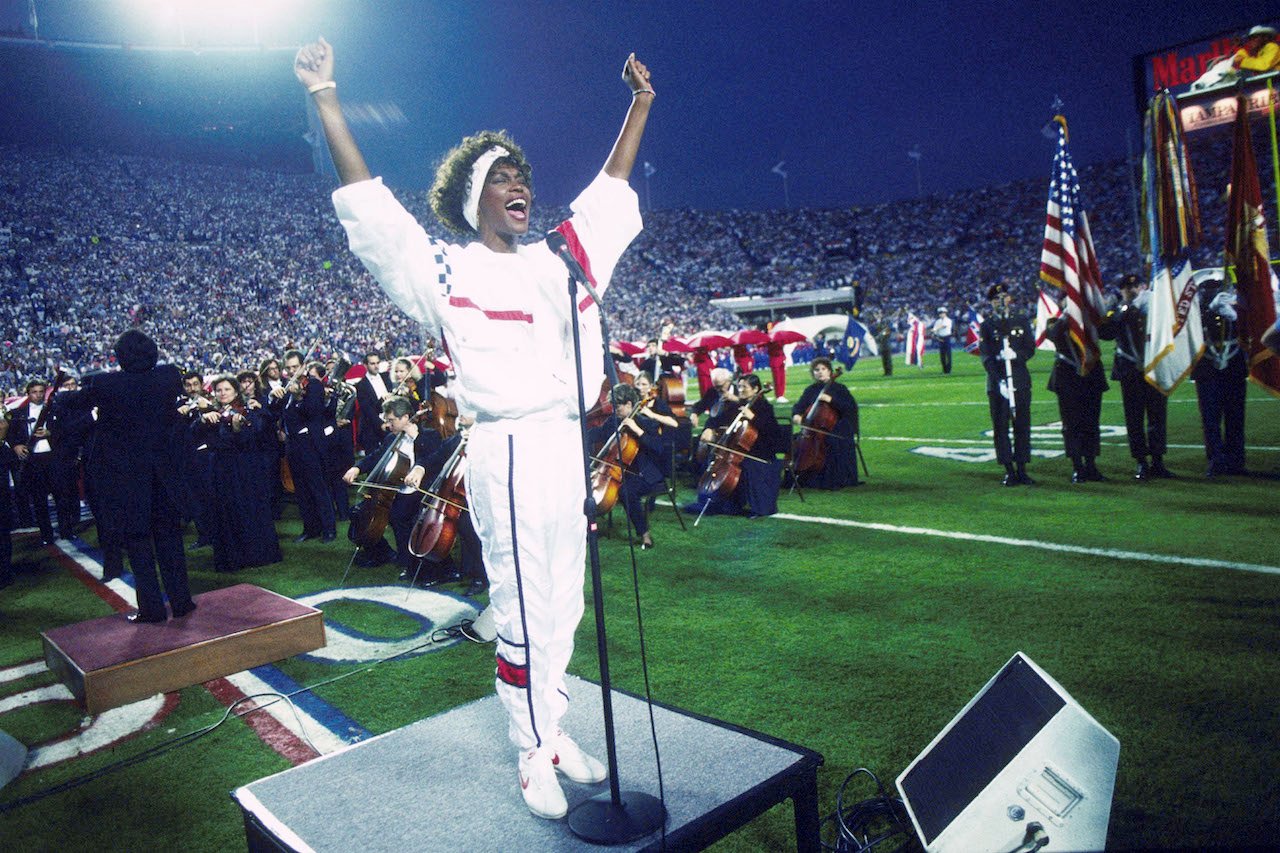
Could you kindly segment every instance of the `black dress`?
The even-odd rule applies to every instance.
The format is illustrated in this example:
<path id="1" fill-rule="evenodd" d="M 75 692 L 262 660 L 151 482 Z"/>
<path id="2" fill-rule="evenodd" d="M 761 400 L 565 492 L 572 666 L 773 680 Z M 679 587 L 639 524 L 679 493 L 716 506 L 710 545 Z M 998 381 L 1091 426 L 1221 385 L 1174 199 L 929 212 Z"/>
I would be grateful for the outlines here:
<path id="1" fill-rule="evenodd" d="M 833 435 L 825 437 L 826 452 L 824 465 L 821 471 L 809 472 L 800 475 L 799 482 L 804 487 L 833 490 L 859 484 L 856 454 L 856 438 L 859 433 L 858 404 L 847 387 L 833 381 L 825 392 L 832 398 L 830 405 L 838 415 L 838 419 L 831 431 Z M 824 383 L 815 382 L 806 389 L 791 410 L 793 415 L 799 415 L 803 419 L 824 389 Z"/>
<path id="2" fill-rule="evenodd" d="M 226 419 L 212 425 L 201 418 L 190 427 L 197 439 L 209 444 L 212 454 L 212 498 L 209 516 L 215 569 L 221 573 L 279 562 L 282 558 L 271 510 L 270 491 L 262 461 L 259 437 L 270 421 L 261 411 L 254 409 L 244 413 L 245 423 L 237 433 Z"/>

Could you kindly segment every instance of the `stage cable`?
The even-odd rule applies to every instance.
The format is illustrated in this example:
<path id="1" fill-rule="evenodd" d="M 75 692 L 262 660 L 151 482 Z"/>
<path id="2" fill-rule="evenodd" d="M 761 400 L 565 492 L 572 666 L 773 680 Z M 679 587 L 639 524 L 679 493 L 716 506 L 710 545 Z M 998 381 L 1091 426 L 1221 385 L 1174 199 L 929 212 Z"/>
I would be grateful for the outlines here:
<path id="1" fill-rule="evenodd" d="M 820 827 L 822 849 L 835 853 L 865 853 L 879 847 L 883 850 L 904 853 L 920 853 L 922 849 L 914 832 L 904 802 L 899 798 L 888 793 L 876 775 L 867 768 L 858 768 L 845 779 L 837 793 L 836 810 L 822 820 Z M 864 774 L 874 782 L 877 790 L 875 796 L 848 806 L 843 803 L 851 781 Z"/>
<path id="2" fill-rule="evenodd" d="M 286 694 L 277 692 L 263 692 L 242 697 L 230 703 L 218 721 L 207 726 L 182 734 L 81 776 L 72 778 L 21 798 L 0 803 L 0 815 L 55 795 L 73 789 L 113 773 L 158 757 L 178 747 L 192 743 L 211 733 L 232 717 L 236 707 L 250 699 L 267 698 L 286 701 L 293 712 L 301 737 L 319 757 L 323 754 L 306 733 L 304 724 L 291 698 L 358 674 L 371 671 L 374 667 L 419 650 L 453 639 L 464 639 L 458 624 L 434 630 L 425 642 L 379 659 L 355 669 L 299 688 Z M 237 720 L 275 704 L 274 700 L 234 714 Z"/>

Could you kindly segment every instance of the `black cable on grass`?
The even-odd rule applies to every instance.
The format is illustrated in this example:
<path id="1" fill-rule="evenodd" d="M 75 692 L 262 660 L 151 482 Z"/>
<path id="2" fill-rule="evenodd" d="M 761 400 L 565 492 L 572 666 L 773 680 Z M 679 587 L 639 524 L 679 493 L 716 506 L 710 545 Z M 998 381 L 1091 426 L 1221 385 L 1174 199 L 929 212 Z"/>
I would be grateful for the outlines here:
<path id="1" fill-rule="evenodd" d="M 287 702 L 293 712 L 303 739 L 319 755 L 320 751 L 306 734 L 292 697 L 370 670 L 379 665 L 427 647 L 453 639 L 461 639 L 460 624 L 434 630 L 425 642 L 380 659 L 354 670 L 301 687 L 287 694 L 268 692 L 249 695 L 232 702 L 218 721 L 202 728 L 180 735 L 143 750 L 132 756 L 114 762 L 82 776 L 76 777 L 21 798 L 0 803 L 0 815 L 96 780 L 112 773 L 160 756 L 178 747 L 192 743 L 218 728 L 232 716 L 235 708 L 250 699 L 273 698 Z M 234 715 L 238 719 L 271 706 L 275 702 L 267 702 Z"/>
<path id="2" fill-rule="evenodd" d="M 905 805 L 900 798 L 889 795 L 878 778 L 868 768 L 859 768 L 845 778 L 837 794 L 836 811 L 824 818 L 821 824 L 821 843 L 824 850 L 840 853 L 862 853 L 886 844 L 882 849 L 915 853 L 921 849 L 908 817 Z M 844 800 L 849 784 L 862 773 L 874 781 L 878 793 L 873 797 L 846 807 Z"/>

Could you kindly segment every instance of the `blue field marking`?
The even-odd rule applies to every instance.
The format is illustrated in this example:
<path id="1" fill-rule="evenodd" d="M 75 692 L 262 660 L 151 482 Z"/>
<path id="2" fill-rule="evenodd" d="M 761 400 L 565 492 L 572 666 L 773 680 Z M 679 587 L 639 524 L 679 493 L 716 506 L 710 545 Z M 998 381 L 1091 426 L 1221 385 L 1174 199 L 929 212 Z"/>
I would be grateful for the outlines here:
<path id="1" fill-rule="evenodd" d="M 348 743 L 355 743 L 373 736 L 373 733 L 309 690 L 291 695 L 304 688 L 273 664 L 267 664 L 248 671 L 282 694 L 288 695 L 295 704 L 337 737 Z"/>

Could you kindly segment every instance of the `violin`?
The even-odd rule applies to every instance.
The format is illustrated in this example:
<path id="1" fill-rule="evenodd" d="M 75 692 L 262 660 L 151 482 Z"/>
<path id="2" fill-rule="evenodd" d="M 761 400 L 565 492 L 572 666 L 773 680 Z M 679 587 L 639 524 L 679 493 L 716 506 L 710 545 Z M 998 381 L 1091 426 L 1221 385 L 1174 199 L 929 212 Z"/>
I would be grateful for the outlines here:
<path id="1" fill-rule="evenodd" d="M 463 429 L 458 445 L 443 466 L 424 496 L 417 518 L 409 536 L 408 549 L 413 556 L 442 560 L 448 556 L 456 539 L 458 521 L 462 513 L 468 511 L 465 481 L 467 466 L 466 450 L 467 432 Z"/>
<path id="2" fill-rule="evenodd" d="M 801 432 L 796 438 L 793 450 L 793 469 L 797 474 L 822 472 L 826 463 L 827 439 L 834 429 L 839 419 L 839 414 L 831 404 L 821 400 L 842 373 L 842 369 L 837 365 L 832 372 L 831 378 L 825 383 L 802 419 Z"/>
<path id="3" fill-rule="evenodd" d="M 372 549 L 381 541 L 388 522 L 391 505 L 413 464 L 411 457 L 403 448 L 406 442 L 412 447 L 413 438 L 404 432 L 388 446 L 366 479 L 366 483 L 377 488 L 362 489 L 359 496 L 363 499 L 353 512 L 348 530 L 348 536 L 360 549 Z"/>
<path id="4" fill-rule="evenodd" d="M 620 428 L 613 433 L 593 459 L 591 473 L 592 495 L 596 505 L 597 516 L 607 513 L 616 505 L 623 477 L 638 454 L 640 447 L 638 439 L 628 428 Z M 634 409 L 631 417 L 635 418 L 651 404 L 654 398 L 650 396 Z"/>

